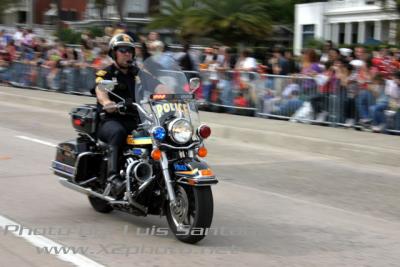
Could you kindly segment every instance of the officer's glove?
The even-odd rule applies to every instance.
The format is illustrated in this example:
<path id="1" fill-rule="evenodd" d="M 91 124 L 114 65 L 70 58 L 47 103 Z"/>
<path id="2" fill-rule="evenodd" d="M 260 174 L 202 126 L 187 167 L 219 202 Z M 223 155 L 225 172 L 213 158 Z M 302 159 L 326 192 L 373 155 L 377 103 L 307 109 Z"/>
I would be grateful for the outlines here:
<path id="1" fill-rule="evenodd" d="M 127 111 L 131 113 L 134 112 L 138 111 L 137 110 L 136 104 L 135 106 L 133 100 L 134 99 L 129 98 L 127 100 L 126 98 L 125 104 L 127 108 Z"/>

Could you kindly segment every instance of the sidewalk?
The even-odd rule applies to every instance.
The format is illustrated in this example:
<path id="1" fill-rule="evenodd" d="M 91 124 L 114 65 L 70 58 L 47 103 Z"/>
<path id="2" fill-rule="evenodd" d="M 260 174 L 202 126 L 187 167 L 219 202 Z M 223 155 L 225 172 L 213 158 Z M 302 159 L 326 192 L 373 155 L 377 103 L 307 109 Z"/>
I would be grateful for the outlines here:
<path id="1" fill-rule="evenodd" d="M 364 162 L 395 166 L 399 166 L 400 160 L 400 138 L 395 136 L 356 131 L 352 129 L 346 129 L 311 125 L 259 118 L 241 116 L 219 113 L 201 112 L 201 119 L 212 128 L 212 136 L 232 140 L 232 146 L 236 142 L 243 142 L 259 145 L 275 146 L 287 149 L 316 153 L 347 159 L 356 162 Z M 65 94 L 7 87 L 0 87 L 0 101 L 30 105 L 69 112 L 72 107 L 85 103 L 95 103 L 95 98 Z"/>

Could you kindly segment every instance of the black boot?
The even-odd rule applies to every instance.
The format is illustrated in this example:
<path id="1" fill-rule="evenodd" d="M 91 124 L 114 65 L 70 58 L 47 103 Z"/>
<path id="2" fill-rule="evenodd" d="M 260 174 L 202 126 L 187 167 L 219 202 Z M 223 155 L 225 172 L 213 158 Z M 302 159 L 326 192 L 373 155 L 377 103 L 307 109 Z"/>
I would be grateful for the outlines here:
<path id="1" fill-rule="evenodd" d="M 118 164 L 118 150 L 119 150 L 117 146 L 109 146 L 108 153 L 107 174 L 107 182 L 110 182 L 112 186 L 111 191 L 114 196 L 117 196 L 124 192 L 124 188 L 125 190 L 124 183 L 124 179 L 121 178 L 118 172 L 119 171 Z"/>

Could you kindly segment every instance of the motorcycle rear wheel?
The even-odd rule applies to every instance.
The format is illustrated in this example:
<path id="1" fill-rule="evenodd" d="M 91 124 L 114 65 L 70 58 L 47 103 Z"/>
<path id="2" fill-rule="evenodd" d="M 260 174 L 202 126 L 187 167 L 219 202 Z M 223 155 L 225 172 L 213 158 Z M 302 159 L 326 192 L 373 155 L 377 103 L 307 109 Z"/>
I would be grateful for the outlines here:
<path id="1" fill-rule="evenodd" d="M 206 236 L 207 230 L 211 225 L 213 216 L 213 199 L 211 187 L 207 186 L 201 187 L 194 187 L 183 185 L 177 185 L 175 191 L 177 203 L 177 207 L 174 208 L 167 204 L 167 213 L 166 211 L 167 220 L 172 231 L 177 239 L 183 242 L 193 244 L 198 242 Z"/>

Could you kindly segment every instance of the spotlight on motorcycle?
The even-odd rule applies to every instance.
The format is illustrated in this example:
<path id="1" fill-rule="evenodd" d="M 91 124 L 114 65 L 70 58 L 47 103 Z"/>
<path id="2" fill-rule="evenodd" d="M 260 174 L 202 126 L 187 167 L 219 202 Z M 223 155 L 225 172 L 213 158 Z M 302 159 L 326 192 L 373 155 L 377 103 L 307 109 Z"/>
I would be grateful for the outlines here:
<path id="1" fill-rule="evenodd" d="M 166 136 L 166 132 L 164 128 L 160 126 L 159 127 L 155 127 L 152 131 L 152 134 L 154 138 L 158 141 L 160 141 L 164 140 Z"/>
<path id="2" fill-rule="evenodd" d="M 204 139 L 208 138 L 211 134 L 211 128 L 208 126 L 204 124 L 202 125 L 198 128 L 198 132 L 197 130 L 199 136 Z"/>

